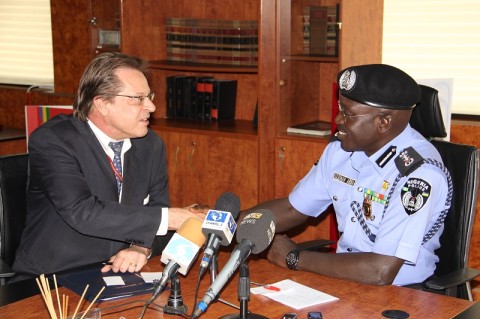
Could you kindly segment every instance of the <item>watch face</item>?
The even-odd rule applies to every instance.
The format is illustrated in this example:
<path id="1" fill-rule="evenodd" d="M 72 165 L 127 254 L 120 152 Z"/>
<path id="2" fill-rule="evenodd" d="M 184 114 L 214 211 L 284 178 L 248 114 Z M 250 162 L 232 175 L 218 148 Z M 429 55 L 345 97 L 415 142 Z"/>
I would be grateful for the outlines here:
<path id="1" fill-rule="evenodd" d="M 286 263 L 288 268 L 294 270 L 298 269 L 297 268 L 298 260 L 298 252 L 294 251 L 291 251 L 286 257 Z"/>

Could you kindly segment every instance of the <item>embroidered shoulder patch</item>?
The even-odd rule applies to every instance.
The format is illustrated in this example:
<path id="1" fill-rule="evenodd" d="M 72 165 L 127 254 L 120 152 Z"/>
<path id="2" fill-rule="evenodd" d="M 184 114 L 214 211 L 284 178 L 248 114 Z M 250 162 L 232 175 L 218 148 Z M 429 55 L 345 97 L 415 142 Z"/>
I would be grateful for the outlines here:
<path id="1" fill-rule="evenodd" d="M 421 179 L 417 178 L 409 178 L 402 188 L 401 193 L 401 198 L 402 204 L 407 214 L 410 215 L 414 214 L 424 206 L 428 200 L 431 192 L 431 185 L 427 182 Z"/>

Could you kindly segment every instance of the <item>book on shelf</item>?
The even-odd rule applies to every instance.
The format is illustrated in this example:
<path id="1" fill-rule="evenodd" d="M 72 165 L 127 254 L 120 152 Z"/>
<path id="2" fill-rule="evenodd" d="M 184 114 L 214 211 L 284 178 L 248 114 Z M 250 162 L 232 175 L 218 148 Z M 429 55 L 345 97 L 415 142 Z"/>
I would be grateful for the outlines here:
<path id="1" fill-rule="evenodd" d="M 303 8 L 302 22 L 303 44 L 303 50 L 304 54 L 331 56 L 338 56 L 338 36 L 339 8 L 337 4 L 336 6 L 307 6 Z"/>
<path id="2" fill-rule="evenodd" d="M 173 119 L 189 119 L 209 121 L 212 120 L 231 120 L 235 119 L 236 100 L 237 92 L 237 80 L 225 79 L 216 79 L 210 76 L 195 76 L 173 75 L 166 78 L 166 117 Z"/>
<path id="3" fill-rule="evenodd" d="M 330 135 L 332 128 L 332 123 L 325 121 L 314 121 L 310 122 L 291 126 L 287 128 L 287 133 L 303 134 L 307 135 L 326 136 Z"/>
<path id="4" fill-rule="evenodd" d="M 258 22 L 255 20 L 231 20 L 176 18 L 172 17 L 165 20 L 167 61 L 178 61 L 198 63 L 252 66 L 258 66 Z"/>

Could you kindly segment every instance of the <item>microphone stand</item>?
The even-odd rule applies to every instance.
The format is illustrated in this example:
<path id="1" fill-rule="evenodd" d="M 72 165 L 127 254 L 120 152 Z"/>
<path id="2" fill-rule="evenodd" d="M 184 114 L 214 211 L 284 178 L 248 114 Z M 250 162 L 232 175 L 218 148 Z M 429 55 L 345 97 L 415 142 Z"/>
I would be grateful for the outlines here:
<path id="1" fill-rule="evenodd" d="M 238 298 L 240 302 L 240 314 L 231 314 L 220 317 L 220 319 L 269 319 L 266 317 L 258 314 L 250 313 L 248 310 L 248 302 L 250 299 L 250 284 L 249 271 L 247 263 L 243 262 L 240 266 L 239 274 L 238 293 Z"/>
<path id="2" fill-rule="evenodd" d="M 183 304 L 183 298 L 181 294 L 180 279 L 176 273 L 171 280 L 171 289 L 167 304 L 163 308 L 164 313 L 179 315 L 186 314 L 189 307 Z"/>

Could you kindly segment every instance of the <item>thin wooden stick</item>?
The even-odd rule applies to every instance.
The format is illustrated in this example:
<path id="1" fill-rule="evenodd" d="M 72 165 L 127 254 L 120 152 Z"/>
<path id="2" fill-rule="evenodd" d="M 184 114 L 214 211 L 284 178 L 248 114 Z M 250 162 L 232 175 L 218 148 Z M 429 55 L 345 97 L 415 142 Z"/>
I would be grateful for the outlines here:
<path id="1" fill-rule="evenodd" d="M 61 306 L 59 293 L 58 288 L 56 277 L 56 276 L 57 275 L 53 274 L 54 283 L 56 294 L 58 306 L 59 314 L 60 319 L 63 319 L 63 312 Z"/>
<path id="2" fill-rule="evenodd" d="M 47 302 L 46 297 L 41 284 L 39 279 L 37 278 L 36 277 L 36 281 L 40 291 L 45 303 L 47 304 Z"/>
<path id="3" fill-rule="evenodd" d="M 84 312 L 81 318 L 79 319 L 83 319 L 85 317 L 92 306 L 96 301 L 97 299 L 101 294 L 105 288 L 105 286 L 102 287 L 102 288 L 95 297 L 92 301 L 89 306 Z"/>
<path id="4" fill-rule="evenodd" d="M 64 315 L 64 319 L 68 319 L 68 311 L 69 301 L 69 297 L 67 294 L 66 297 L 65 308 Z"/>
<path id="5" fill-rule="evenodd" d="M 85 295 L 85 294 L 89 287 L 89 284 L 87 284 L 83 292 L 82 296 L 81 296 L 76 308 L 72 317 L 72 319 L 75 319 L 75 317 L 77 313 L 81 303 Z"/>
<path id="6" fill-rule="evenodd" d="M 42 274 L 40 277 L 40 282 L 37 277 L 37 283 L 41 292 L 47 307 L 49 313 L 51 318 L 53 319 L 57 319 L 56 314 L 54 309 L 50 291 L 48 283 L 49 282 L 45 280 L 45 276 Z"/>

